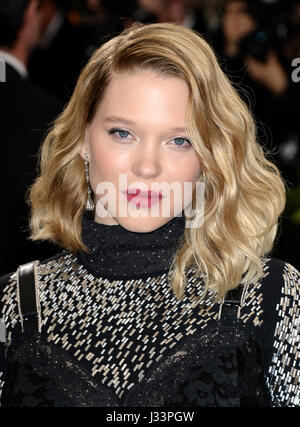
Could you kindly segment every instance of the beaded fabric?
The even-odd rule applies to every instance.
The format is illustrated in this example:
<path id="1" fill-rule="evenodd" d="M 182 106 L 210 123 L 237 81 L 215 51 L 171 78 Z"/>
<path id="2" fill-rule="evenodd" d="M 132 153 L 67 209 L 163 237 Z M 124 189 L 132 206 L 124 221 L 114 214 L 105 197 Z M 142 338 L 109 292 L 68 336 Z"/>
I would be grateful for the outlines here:
<path id="1" fill-rule="evenodd" d="M 16 274 L 9 274 L 0 281 L 1 316 L 7 328 L 7 348 L 0 349 L 2 364 L 2 406 L 248 406 L 298 406 L 300 393 L 298 381 L 300 370 L 299 363 L 300 273 L 290 265 L 274 258 L 264 258 L 264 276 L 258 281 L 240 289 L 240 299 L 232 304 L 227 301 L 213 302 L 214 294 L 210 292 L 202 303 L 197 303 L 203 292 L 203 276 L 196 277 L 194 270 L 188 270 L 185 297 L 179 302 L 168 285 L 164 262 L 157 256 L 162 253 L 161 237 L 165 232 L 172 243 L 164 247 L 171 255 L 183 231 L 181 218 L 174 218 L 157 233 L 144 234 L 145 240 L 135 251 L 142 249 L 144 244 L 152 249 L 144 266 L 145 273 L 142 278 L 133 278 L 135 254 L 134 247 L 138 233 L 123 233 L 119 226 L 107 226 L 86 221 L 83 225 L 83 237 L 87 245 L 94 250 L 88 257 L 72 254 L 66 251 L 38 265 L 38 286 L 40 301 L 42 332 L 22 331 L 16 294 Z M 122 276 L 114 279 L 105 276 L 111 267 Z M 130 248 L 126 263 L 115 253 L 125 251 Z M 100 252 L 107 255 L 101 263 Z M 160 264 L 161 274 L 154 273 Z M 99 241 L 110 250 L 105 252 Z M 121 278 L 125 271 L 129 278 Z M 106 233 L 99 234 L 106 227 Z"/>
<path id="2" fill-rule="evenodd" d="M 185 217 L 182 215 L 176 217 L 161 227 L 149 233 L 140 233 L 128 231 L 120 225 L 111 226 L 98 223 L 83 216 L 82 227 L 82 236 L 84 244 L 93 252 L 89 254 L 81 250 L 78 255 L 79 263 L 87 267 L 90 272 L 96 277 L 104 277 L 110 279 L 126 279 L 145 278 L 161 274 L 168 271 L 170 265 L 170 261 L 180 243 L 180 239 L 183 235 L 185 227 Z M 94 236 L 102 236 L 98 240 Z"/>

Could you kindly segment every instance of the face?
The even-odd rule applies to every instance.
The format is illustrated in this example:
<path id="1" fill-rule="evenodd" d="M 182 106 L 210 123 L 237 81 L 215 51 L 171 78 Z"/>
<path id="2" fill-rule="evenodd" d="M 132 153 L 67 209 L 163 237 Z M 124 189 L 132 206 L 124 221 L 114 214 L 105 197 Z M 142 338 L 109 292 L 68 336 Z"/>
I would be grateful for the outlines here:
<path id="1" fill-rule="evenodd" d="M 30 2 L 26 10 L 24 18 L 24 23 L 22 28 L 20 37 L 26 40 L 27 49 L 30 53 L 36 47 L 39 42 L 41 37 L 42 25 L 42 17 L 41 10 L 39 6 L 39 0 L 35 0 Z"/>
<path id="2" fill-rule="evenodd" d="M 129 231 L 140 232 L 150 232 L 162 226 L 179 214 L 192 201 L 192 191 L 202 171 L 198 155 L 188 139 L 186 128 L 186 116 L 189 94 L 189 90 L 185 81 L 177 77 L 159 76 L 150 70 L 137 72 L 115 74 L 108 87 L 91 123 L 87 125 L 85 141 L 81 149 L 82 159 L 88 154 L 89 164 L 90 184 L 96 196 L 95 221 L 109 225 L 120 225 Z M 145 191 L 142 197 L 138 190 Z M 109 216 L 103 217 L 104 210 Z"/>

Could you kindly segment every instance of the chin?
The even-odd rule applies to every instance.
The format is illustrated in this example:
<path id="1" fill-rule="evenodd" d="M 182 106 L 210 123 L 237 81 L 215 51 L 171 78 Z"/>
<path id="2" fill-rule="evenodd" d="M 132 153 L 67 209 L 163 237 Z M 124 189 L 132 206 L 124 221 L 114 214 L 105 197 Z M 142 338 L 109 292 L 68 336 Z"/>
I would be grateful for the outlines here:
<path id="1" fill-rule="evenodd" d="M 117 218 L 118 223 L 125 229 L 132 232 L 143 233 L 148 233 L 154 231 L 159 228 L 161 227 L 171 220 L 173 218 L 164 218 L 158 217 L 156 218 L 138 217 L 136 218 Z"/>

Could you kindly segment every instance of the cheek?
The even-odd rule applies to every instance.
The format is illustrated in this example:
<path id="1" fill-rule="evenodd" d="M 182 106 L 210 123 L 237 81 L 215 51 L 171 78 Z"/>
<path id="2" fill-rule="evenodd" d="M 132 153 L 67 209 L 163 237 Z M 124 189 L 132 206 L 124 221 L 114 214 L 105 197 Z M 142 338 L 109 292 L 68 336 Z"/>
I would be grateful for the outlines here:
<path id="1" fill-rule="evenodd" d="M 188 158 L 184 161 L 179 164 L 173 164 L 172 168 L 175 178 L 176 181 L 185 182 L 193 182 L 197 181 L 197 180 L 201 174 L 202 170 L 200 160 L 196 157 L 192 156 L 191 158 Z"/>
<path id="2" fill-rule="evenodd" d="M 104 147 L 99 146 L 95 147 L 91 147 L 90 176 L 92 181 L 98 179 L 109 181 L 114 181 L 118 178 L 118 174 L 124 172 L 126 169 L 127 161 L 120 156 L 116 156 L 116 153 Z"/>
<path id="3" fill-rule="evenodd" d="M 195 164 L 191 164 L 188 171 L 188 176 L 189 180 L 195 182 L 200 177 L 202 170 L 199 163 Z"/>
<path id="4" fill-rule="evenodd" d="M 190 161 L 189 168 L 189 173 L 191 176 L 191 181 L 195 181 L 199 178 L 201 174 L 203 169 L 202 167 L 202 163 L 199 158 L 199 157 L 195 152 Z"/>

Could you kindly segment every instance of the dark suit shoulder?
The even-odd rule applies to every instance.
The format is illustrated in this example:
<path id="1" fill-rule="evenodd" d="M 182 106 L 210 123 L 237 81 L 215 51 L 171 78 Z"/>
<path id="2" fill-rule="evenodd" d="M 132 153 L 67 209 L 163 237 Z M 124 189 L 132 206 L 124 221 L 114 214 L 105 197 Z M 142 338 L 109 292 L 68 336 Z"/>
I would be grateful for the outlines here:
<path id="1" fill-rule="evenodd" d="M 8 64 L 6 64 L 6 81 L 0 85 L 2 112 L 8 111 L 9 114 L 15 113 L 16 114 L 20 113 L 24 114 L 26 118 L 33 116 L 32 120 L 37 122 L 42 121 L 47 122 L 54 119 L 62 111 L 64 106 L 63 103 L 54 96 L 43 89 L 31 83 L 29 79 L 23 79 L 16 70 Z"/>
<path id="2" fill-rule="evenodd" d="M 63 110 L 64 104 L 53 95 L 36 85 L 27 80 L 26 84 L 28 93 L 35 98 L 32 99 L 38 102 L 44 101 L 47 102 L 47 106 L 52 109 L 54 114 L 58 114 Z"/>

